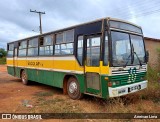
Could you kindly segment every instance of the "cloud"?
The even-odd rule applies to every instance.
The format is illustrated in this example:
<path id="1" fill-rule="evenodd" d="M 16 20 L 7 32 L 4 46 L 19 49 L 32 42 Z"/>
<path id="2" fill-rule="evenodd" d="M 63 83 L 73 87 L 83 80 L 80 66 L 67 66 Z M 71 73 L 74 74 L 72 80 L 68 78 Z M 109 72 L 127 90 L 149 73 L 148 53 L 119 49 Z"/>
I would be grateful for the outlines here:
<path id="1" fill-rule="evenodd" d="M 158 28 L 160 25 L 159 21 L 160 17 L 156 14 L 145 16 L 141 13 L 157 9 L 160 5 L 157 0 L 153 1 L 152 2 L 148 0 L 144 1 L 140 1 L 136 0 L 135 1 L 129 0 L 125 1 L 121 0 L 112 1 L 114 0 L 80 0 L 82 1 L 74 0 L 36 0 L 32 1 L 24 0 L 7 0 L 3 1 L 0 1 L 0 47 L 5 47 L 7 42 L 13 41 L 34 35 L 38 34 L 39 30 L 39 18 L 38 14 L 32 13 L 31 14 L 30 9 L 44 12 L 45 10 L 46 14 L 42 16 L 42 20 L 43 32 L 47 32 L 66 27 L 90 21 L 101 18 L 110 16 L 111 17 L 118 18 L 126 20 L 133 22 L 138 25 L 142 26 L 143 31 L 145 36 L 156 38 L 160 38 L 160 31 Z M 36 32 L 31 31 L 35 30 Z M 139 17 L 135 16 L 139 15 Z"/>

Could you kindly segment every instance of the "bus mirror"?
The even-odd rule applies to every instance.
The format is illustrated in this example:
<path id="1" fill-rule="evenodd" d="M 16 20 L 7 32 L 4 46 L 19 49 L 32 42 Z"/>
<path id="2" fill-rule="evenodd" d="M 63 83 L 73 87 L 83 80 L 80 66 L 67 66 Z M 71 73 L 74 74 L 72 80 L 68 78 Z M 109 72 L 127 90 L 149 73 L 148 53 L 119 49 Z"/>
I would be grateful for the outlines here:
<path id="1" fill-rule="evenodd" d="M 150 61 L 149 60 L 149 53 L 150 52 L 146 51 L 145 58 L 146 62 Z"/>

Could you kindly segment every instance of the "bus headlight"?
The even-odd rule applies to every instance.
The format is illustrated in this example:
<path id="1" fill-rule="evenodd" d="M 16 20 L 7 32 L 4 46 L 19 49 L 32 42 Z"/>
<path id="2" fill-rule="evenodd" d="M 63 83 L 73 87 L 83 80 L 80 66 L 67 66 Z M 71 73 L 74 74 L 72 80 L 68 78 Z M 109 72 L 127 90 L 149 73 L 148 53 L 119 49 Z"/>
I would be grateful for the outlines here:
<path id="1" fill-rule="evenodd" d="M 120 81 L 111 81 L 113 82 L 109 81 L 108 84 L 109 88 L 110 87 L 117 85 L 120 85 Z"/>

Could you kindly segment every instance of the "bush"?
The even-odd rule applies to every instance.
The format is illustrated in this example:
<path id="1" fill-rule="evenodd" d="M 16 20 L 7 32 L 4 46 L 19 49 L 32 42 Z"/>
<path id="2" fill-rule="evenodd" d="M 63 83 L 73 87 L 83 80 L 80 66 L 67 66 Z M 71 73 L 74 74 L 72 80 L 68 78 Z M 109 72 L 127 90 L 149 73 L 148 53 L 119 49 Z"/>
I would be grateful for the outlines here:
<path id="1" fill-rule="evenodd" d="M 6 57 L 2 57 L 1 59 L 0 57 L 0 64 L 6 64 Z"/>
<path id="2" fill-rule="evenodd" d="M 5 50 L 6 49 L 0 48 L 0 57 L 6 57 L 7 53 Z"/>

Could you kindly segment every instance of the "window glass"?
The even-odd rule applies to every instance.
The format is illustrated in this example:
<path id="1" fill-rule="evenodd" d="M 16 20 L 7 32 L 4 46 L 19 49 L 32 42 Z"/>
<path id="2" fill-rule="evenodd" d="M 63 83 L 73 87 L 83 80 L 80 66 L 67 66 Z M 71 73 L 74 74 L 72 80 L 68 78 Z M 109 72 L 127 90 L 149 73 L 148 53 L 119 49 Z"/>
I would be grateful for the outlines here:
<path id="1" fill-rule="evenodd" d="M 46 46 L 45 49 L 45 55 L 53 55 L 53 46 Z"/>
<path id="2" fill-rule="evenodd" d="M 28 51 L 28 56 L 37 56 L 38 54 L 38 48 L 29 48 Z"/>
<path id="3" fill-rule="evenodd" d="M 45 55 L 45 47 L 40 47 L 39 50 L 39 55 Z"/>
<path id="4" fill-rule="evenodd" d="M 52 37 L 49 35 L 47 36 L 45 36 L 44 39 L 44 45 L 53 45 Z"/>
<path id="5" fill-rule="evenodd" d="M 26 56 L 26 53 L 27 49 L 19 49 L 18 55 L 21 56 Z"/>
<path id="6" fill-rule="evenodd" d="M 104 64 L 105 66 L 108 65 L 108 33 L 106 31 L 105 36 L 105 42 L 104 46 L 105 44 L 104 49 Z"/>
<path id="7" fill-rule="evenodd" d="M 61 44 L 61 54 L 73 54 L 73 43 L 68 43 L 66 44 Z"/>
<path id="8" fill-rule="evenodd" d="M 13 56 L 14 44 L 9 44 L 8 46 L 8 50 L 7 55 L 8 57 L 12 57 Z"/>
<path id="9" fill-rule="evenodd" d="M 87 66 L 99 66 L 100 54 L 100 37 L 90 37 L 92 38 L 88 38 L 87 41 Z"/>
<path id="10" fill-rule="evenodd" d="M 29 40 L 29 46 L 27 47 L 38 47 L 38 38 L 34 38 L 34 39 Z"/>
<path id="11" fill-rule="evenodd" d="M 40 42 L 39 55 L 42 55 L 40 56 L 45 55 L 52 55 L 53 53 L 53 41 L 51 36 L 49 35 L 46 36 L 42 38 L 40 38 Z"/>
<path id="12" fill-rule="evenodd" d="M 14 48 L 14 44 L 9 44 L 9 50 L 11 51 L 12 50 L 13 52 Z"/>
<path id="13" fill-rule="evenodd" d="M 55 45 L 55 53 L 54 51 L 55 55 L 60 55 L 61 54 L 60 49 L 60 45 Z"/>
<path id="14" fill-rule="evenodd" d="M 52 55 L 53 53 L 53 46 L 42 46 L 44 47 L 40 47 L 40 48 L 39 51 L 40 49 L 39 55 Z"/>
<path id="15" fill-rule="evenodd" d="M 74 42 L 74 30 L 67 30 L 69 31 L 65 31 L 62 33 L 56 34 L 56 44 L 63 43 Z"/>
<path id="16" fill-rule="evenodd" d="M 74 31 L 72 30 L 67 31 L 65 32 L 65 36 L 64 41 L 67 42 L 73 42 L 74 40 Z"/>
<path id="17" fill-rule="evenodd" d="M 22 41 L 21 43 L 20 41 L 19 49 L 22 49 L 27 48 L 27 41 Z"/>
<path id="18" fill-rule="evenodd" d="M 8 57 L 12 57 L 13 55 L 13 51 L 8 51 L 7 55 Z"/>
<path id="19" fill-rule="evenodd" d="M 123 66 L 127 63 L 129 66 L 131 63 L 131 48 L 130 43 L 129 34 L 125 33 L 117 32 L 112 31 L 111 33 L 112 39 L 112 56 L 113 66 Z"/>
<path id="20" fill-rule="evenodd" d="M 55 55 L 60 55 L 73 54 L 73 43 L 66 43 L 68 44 L 63 44 L 55 45 Z"/>
<path id="21" fill-rule="evenodd" d="M 63 41 L 63 33 L 59 33 L 61 34 L 56 34 L 56 43 L 59 44 L 57 43 L 62 43 Z"/>
<path id="22" fill-rule="evenodd" d="M 83 36 L 79 36 L 78 39 L 77 53 L 77 58 L 80 64 L 82 65 L 83 57 Z"/>
<path id="23" fill-rule="evenodd" d="M 19 45 L 18 56 L 26 56 L 27 49 L 26 51 L 27 45 L 27 41 L 23 41 L 19 43 Z"/>
<path id="24" fill-rule="evenodd" d="M 131 24 L 126 23 L 122 22 L 114 21 L 110 21 L 110 27 L 115 28 L 126 30 L 131 31 L 138 33 L 142 33 L 141 28 L 138 27 Z"/>
<path id="25" fill-rule="evenodd" d="M 131 37 L 131 43 L 133 44 L 134 50 L 134 51 L 137 55 L 138 56 L 134 55 L 134 64 L 139 64 L 139 62 L 138 57 L 142 63 L 145 63 L 145 52 L 143 38 L 140 36 L 134 35 L 129 36 Z"/>

